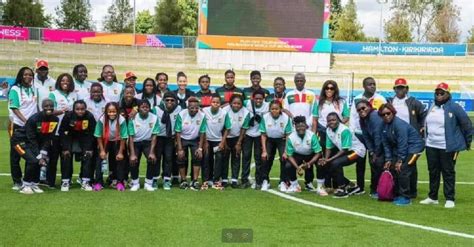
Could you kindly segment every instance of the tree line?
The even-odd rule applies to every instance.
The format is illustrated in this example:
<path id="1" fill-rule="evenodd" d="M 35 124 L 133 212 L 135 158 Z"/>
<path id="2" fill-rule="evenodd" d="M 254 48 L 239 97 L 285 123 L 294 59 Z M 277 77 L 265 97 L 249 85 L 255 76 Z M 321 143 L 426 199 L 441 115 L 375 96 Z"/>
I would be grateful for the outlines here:
<path id="1" fill-rule="evenodd" d="M 455 5 L 453 0 L 407 0 L 403 1 L 389 1 L 388 5 L 392 16 L 383 23 L 384 41 L 391 42 L 460 42 L 461 31 L 458 24 L 460 20 L 460 6 Z M 18 25 L 36 27 L 49 27 L 53 25 L 59 28 L 82 30 L 96 30 L 91 15 L 91 7 L 90 0 L 61 0 L 59 5 L 55 9 L 55 16 L 44 14 L 44 6 L 38 0 L 7 0 L 5 4 L 0 2 L 2 24 L 9 25 Z M 149 10 L 144 10 L 137 13 L 135 29 L 137 33 L 147 34 L 156 33 L 174 35 L 197 35 L 198 0 L 157 0 L 155 7 L 155 14 L 151 14 Z M 363 26 L 358 19 L 357 12 L 357 6 L 354 0 L 350 0 L 343 6 L 340 0 L 331 0 L 330 36 L 332 40 L 341 41 L 378 41 L 379 37 L 368 37 L 363 30 Z M 103 29 L 108 32 L 129 33 L 133 32 L 133 9 L 129 0 L 113 0 L 103 21 Z M 466 42 L 474 44 L 474 26 L 469 30 Z M 373 19 L 378 22 L 378 17 Z"/>

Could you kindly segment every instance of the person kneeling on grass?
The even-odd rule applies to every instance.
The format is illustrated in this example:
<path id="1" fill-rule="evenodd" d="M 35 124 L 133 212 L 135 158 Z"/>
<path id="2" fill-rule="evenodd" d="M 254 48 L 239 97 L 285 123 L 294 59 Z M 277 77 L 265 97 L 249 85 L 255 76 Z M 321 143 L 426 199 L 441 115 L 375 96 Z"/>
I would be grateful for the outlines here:
<path id="1" fill-rule="evenodd" d="M 60 140 L 62 151 L 62 155 L 63 159 L 61 165 L 62 181 L 70 184 L 73 170 L 73 161 L 72 156 L 74 155 L 77 161 L 81 160 L 81 188 L 86 191 L 92 191 L 90 180 L 92 176 L 93 162 L 93 153 L 95 141 L 94 134 L 96 123 L 93 114 L 86 110 L 88 105 L 82 100 L 77 100 L 73 106 L 73 111 L 67 112 L 61 122 L 59 129 Z M 69 186 L 60 187 L 62 191 L 69 191 Z"/>
<path id="2" fill-rule="evenodd" d="M 332 178 L 336 183 L 337 189 L 333 197 L 336 198 L 346 198 L 350 195 L 360 195 L 364 193 L 359 184 L 364 183 L 364 180 L 359 178 L 359 174 L 363 174 L 363 171 L 358 171 L 357 186 L 352 183 L 344 176 L 343 167 L 356 163 L 357 170 L 361 167 L 365 168 L 365 164 L 360 166 L 360 163 L 365 163 L 364 159 L 366 151 L 365 147 L 348 127 L 343 124 L 337 113 L 333 112 L 327 115 L 326 145 L 325 158 L 319 161 L 319 165 L 327 167 L 327 172 L 331 174 Z"/>
<path id="3" fill-rule="evenodd" d="M 192 182 L 190 188 L 193 190 L 200 190 L 200 185 L 197 180 L 200 172 L 200 166 L 203 155 L 203 148 L 205 140 L 206 126 L 206 119 L 204 113 L 199 110 L 199 101 L 193 96 L 187 100 L 188 107 L 179 113 L 177 116 L 175 127 L 176 135 L 178 160 L 179 170 L 181 180 L 180 189 L 187 189 L 188 185 L 186 177 L 188 164 L 188 150 L 191 150 L 191 161 L 193 172 Z"/>
<path id="4" fill-rule="evenodd" d="M 395 195 L 397 195 L 393 202 L 396 205 L 402 206 L 410 204 L 411 186 L 411 177 L 415 175 L 414 171 L 416 170 L 416 162 L 424 148 L 424 142 L 418 131 L 409 124 L 396 116 L 397 111 L 395 109 L 390 103 L 385 103 L 379 109 L 379 114 L 382 118 L 384 122 L 382 136 L 385 158 L 385 162 L 384 169 L 389 169 L 394 166 L 394 170 L 393 172 L 395 179 Z"/>
<path id="5" fill-rule="evenodd" d="M 59 120 L 58 117 L 53 115 L 54 104 L 52 100 L 46 98 L 42 103 L 42 107 L 43 111 L 34 114 L 28 119 L 25 125 L 26 140 L 19 142 L 14 146 L 16 151 L 26 160 L 26 164 L 25 175 L 23 179 L 23 185 L 19 192 L 23 194 L 43 193 L 43 190 L 38 187 L 40 175 L 40 166 L 47 166 L 48 160 L 48 152 L 50 153 L 52 139 L 56 131 Z M 12 144 L 16 142 L 16 140 L 12 140 Z"/>
<path id="6" fill-rule="evenodd" d="M 298 183 L 296 173 L 302 175 L 305 170 L 311 169 L 321 156 L 322 149 L 319 143 L 317 136 L 309 130 L 304 116 L 296 116 L 294 119 L 295 130 L 288 137 L 286 144 L 286 152 L 288 159 L 285 167 L 286 181 L 290 183 L 290 186 L 286 189 L 284 186 L 280 187 L 280 191 L 285 192 L 301 192 L 301 188 Z M 318 179 L 317 191 L 320 195 L 324 195 L 319 191 L 323 190 L 324 180 L 321 184 Z M 317 166 L 318 174 L 322 174 L 319 170 L 323 167 Z"/>
<path id="7" fill-rule="evenodd" d="M 119 105 L 115 102 L 110 102 L 106 104 L 104 115 L 99 120 L 96 125 L 94 136 L 97 137 L 97 140 L 99 148 L 99 156 L 101 160 L 108 160 L 109 170 L 112 174 L 110 174 L 118 180 L 116 187 L 118 191 L 124 191 L 125 187 L 124 182 L 127 170 L 126 163 L 124 159 L 124 152 L 126 152 L 125 145 L 128 135 L 127 127 L 125 118 L 119 114 Z M 99 191 L 104 187 L 99 183 L 94 184 L 94 190 Z M 103 181 L 101 179 L 95 178 L 99 181 Z"/>
<path id="8" fill-rule="evenodd" d="M 156 169 L 157 163 L 155 152 L 154 152 L 157 140 L 156 136 L 160 130 L 160 125 L 157 120 L 157 116 L 149 112 L 151 106 L 148 100 L 144 99 L 145 100 L 139 100 L 138 105 L 138 114 L 134 119 L 130 119 L 128 125 L 129 140 L 130 166 L 131 177 L 132 179 L 131 191 L 136 191 L 140 189 L 139 176 L 139 168 L 142 155 L 146 156 L 147 162 L 147 169 L 144 187 L 145 191 L 154 191 L 157 189 L 153 187 L 153 176 Z"/>

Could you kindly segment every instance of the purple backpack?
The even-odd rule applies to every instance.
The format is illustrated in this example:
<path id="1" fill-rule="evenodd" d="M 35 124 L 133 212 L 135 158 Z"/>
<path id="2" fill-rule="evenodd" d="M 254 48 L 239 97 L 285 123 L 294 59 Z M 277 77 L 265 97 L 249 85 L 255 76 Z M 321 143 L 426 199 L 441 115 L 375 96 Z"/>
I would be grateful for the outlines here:
<path id="1" fill-rule="evenodd" d="M 393 188 L 394 190 L 394 182 L 392 174 L 387 170 L 381 174 L 381 175 L 379 179 L 377 188 L 378 200 L 383 201 L 393 201 L 394 195 Z"/>

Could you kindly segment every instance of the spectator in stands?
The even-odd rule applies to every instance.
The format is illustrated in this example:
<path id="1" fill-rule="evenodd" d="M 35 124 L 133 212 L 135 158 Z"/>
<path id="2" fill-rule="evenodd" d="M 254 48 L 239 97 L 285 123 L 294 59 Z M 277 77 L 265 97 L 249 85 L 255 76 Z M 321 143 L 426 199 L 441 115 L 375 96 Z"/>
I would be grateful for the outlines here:
<path id="1" fill-rule="evenodd" d="M 122 97 L 124 86 L 123 84 L 117 82 L 117 78 L 114 69 L 115 68 L 111 65 L 104 65 L 102 69 L 101 75 L 98 79 L 98 81 L 102 84 L 105 97 L 110 101 L 108 102 L 116 102 L 118 103 Z"/>
<path id="2" fill-rule="evenodd" d="M 427 112 L 425 106 L 419 101 L 414 98 L 415 97 L 408 96 L 409 87 L 406 80 L 402 78 L 396 80 L 393 88 L 395 92 L 395 97 L 386 99 L 393 105 L 397 112 L 397 117 L 398 117 L 406 122 L 416 129 L 423 136 L 424 120 L 426 116 Z M 411 198 L 416 198 L 417 194 L 417 168 L 413 172 L 411 184 L 410 188 L 411 190 Z"/>
<path id="3" fill-rule="evenodd" d="M 23 152 L 19 149 L 25 149 L 20 146 L 26 141 L 26 136 L 25 125 L 28 119 L 37 112 L 38 107 L 37 106 L 36 95 L 37 95 L 32 86 L 34 74 L 32 69 L 27 67 L 22 67 L 18 72 L 14 83 L 9 92 L 8 96 L 9 100 L 8 104 L 10 125 L 8 129 L 10 138 L 10 163 L 11 175 L 13 182 L 12 190 L 20 190 L 22 185 L 22 172 L 20 164 L 21 156 Z"/>
<path id="4" fill-rule="evenodd" d="M 369 162 L 371 170 L 370 196 L 375 199 L 378 199 L 377 188 L 379 179 L 381 174 L 383 170 L 384 160 L 384 155 L 382 143 L 382 137 L 383 121 L 381 117 L 379 116 L 377 111 L 373 109 L 370 103 L 366 99 L 362 99 L 356 104 L 356 108 L 360 118 L 360 124 L 363 136 L 363 139 L 369 155 Z M 365 172 L 365 168 L 360 170 Z"/>
<path id="5" fill-rule="evenodd" d="M 221 107 L 224 107 L 230 104 L 230 99 L 235 93 L 235 95 L 239 95 L 243 97 L 243 91 L 235 86 L 235 72 L 232 70 L 228 70 L 224 72 L 225 78 L 225 83 L 223 86 L 216 89 L 216 93 L 220 94 L 221 100 Z"/>
<path id="6" fill-rule="evenodd" d="M 255 70 L 250 73 L 251 86 L 243 89 L 244 98 L 244 102 L 250 100 L 254 92 L 258 90 L 262 90 L 265 94 L 264 97 L 266 97 L 270 94 L 268 90 L 261 87 L 260 82 L 261 84 L 261 75 L 260 71 Z"/>
<path id="7" fill-rule="evenodd" d="M 471 120 L 461 106 L 455 103 L 452 99 L 449 85 L 445 83 L 439 83 L 435 90 L 435 103 L 428 111 L 425 124 L 426 152 L 430 181 L 429 197 L 419 203 L 424 204 L 438 204 L 438 192 L 440 184 L 440 175 L 443 174 L 443 179 L 444 195 L 446 199 L 445 208 L 455 208 L 455 165 L 460 151 L 469 150 L 471 145 L 473 130 Z"/>
<path id="8" fill-rule="evenodd" d="M 37 103 L 40 111 L 41 109 L 42 101 L 47 98 L 49 97 L 50 92 L 54 91 L 55 89 L 56 80 L 55 80 L 49 76 L 49 65 L 47 61 L 45 60 L 38 60 L 36 63 L 36 72 L 35 77 L 33 83 L 33 88 L 34 88 L 37 99 Z"/>
<path id="9" fill-rule="evenodd" d="M 211 106 L 212 97 L 213 93 L 212 91 L 209 87 L 211 82 L 211 78 L 206 74 L 199 77 L 198 82 L 200 89 L 195 95 L 199 102 L 201 108 Z"/>
<path id="10" fill-rule="evenodd" d="M 90 93 L 89 95 L 92 82 L 86 80 L 88 76 L 88 71 L 85 65 L 81 64 L 79 64 L 73 67 L 73 73 L 75 88 L 75 92 L 77 95 L 79 100 L 83 100 L 89 97 Z"/>
<path id="11" fill-rule="evenodd" d="M 182 110 L 187 108 L 187 100 L 191 97 L 195 95 L 195 93 L 187 88 L 188 83 L 186 74 L 183 72 L 178 72 L 177 75 L 177 81 L 178 89 L 174 90 L 173 92 L 177 95 L 178 103 Z"/>
<path id="12" fill-rule="evenodd" d="M 416 169 L 416 162 L 424 148 L 424 142 L 417 130 L 407 123 L 396 116 L 397 112 L 393 106 L 389 103 L 381 105 L 378 111 L 384 122 L 384 125 L 382 133 L 382 138 L 385 160 L 384 169 L 388 169 L 392 168 L 392 172 L 395 178 L 395 195 L 398 196 L 394 199 L 393 203 L 400 206 L 409 205 L 411 202 L 410 198 L 411 194 L 411 177 Z"/>
<path id="13" fill-rule="evenodd" d="M 153 108 L 161 103 L 161 99 L 156 95 L 157 87 L 155 82 L 156 81 L 151 78 L 146 78 L 143 83 L 143 89 L 141 93 L 134 95 L 138 99 L 145 100 L 145 99 L 150 103 L 151 107 L 152 108 Z"/>

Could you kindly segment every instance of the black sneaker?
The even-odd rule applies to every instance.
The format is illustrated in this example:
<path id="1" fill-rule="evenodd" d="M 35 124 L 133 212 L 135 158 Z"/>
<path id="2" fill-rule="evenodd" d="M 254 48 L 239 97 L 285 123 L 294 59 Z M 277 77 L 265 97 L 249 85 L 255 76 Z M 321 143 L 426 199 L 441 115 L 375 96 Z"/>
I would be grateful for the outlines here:
<path id="1" fill-rule="evenodd" d="M 182 181 L 180 185 L 180 189 L 187 189 L 189 185 L 188 185 L 187 181 Z"/>
<path id="2" fill-rule="evenodd" d="M 305 190 L 312 192 L 312 191 L 316 191 L 316 189 L 312 183 L 310 182 L 308 183 L 306 183 L 305 186 Z"/>
<path id="3" fill-rule="evenodd" d="M 349 195 L 345 190 L 341 189 L 337 189 L 333 196 L 333 198 L 348 198 Z"/>
<path id="4" fill-rule="evenodd" d="M 242 185 L 241 183 L 240 188 L 245 189 L 249 188 L 250 186 L 251 188 L 251 183 L 248 181 L 244 181 L 246 182 L 242 182 Z"/>
<path id="5" fill-rule="evenodd" d="M 180 184 L 179 181 L 180 180 L 176 177 L 173 177 L 171 181 L 171 182 L 173 185 L 177 185 Z"/>
<path id="6" fill-rule="evenodd" d="M 356 187 L 351 187 L 347 189 L 347 193 L 350 195 L 353 195 L 358 193 L 362 191 L 359 186 L 354 186 Z"/>
<path id="7" fill-rule="evenodd" d="M 363 189 L 359 190 L 359 191 L 354 194 L 356 195 L 364 195 L 365 194 L 365 190 L 361 190 Z"/>
<path id="8" fill-rule="evenodd" d="M 231 185 L 232 188 L 235 189 L 239 188 L 238 183 L 236 182 L 232 182 Z"/>
<path id="9" fill-rule="evenodd" d="M 221 186 L 225 188 L 229 186 L 228 182 L 224 182 L 224 180 L 221 184 Z"/>
<path id="10" fill-rule="evenodd" d="M 198 191 L 201 189 L 201 184 L 200 186 L 199 182 L 195 181 L 193 181 L 190 187 L 191 190 Z"/>

